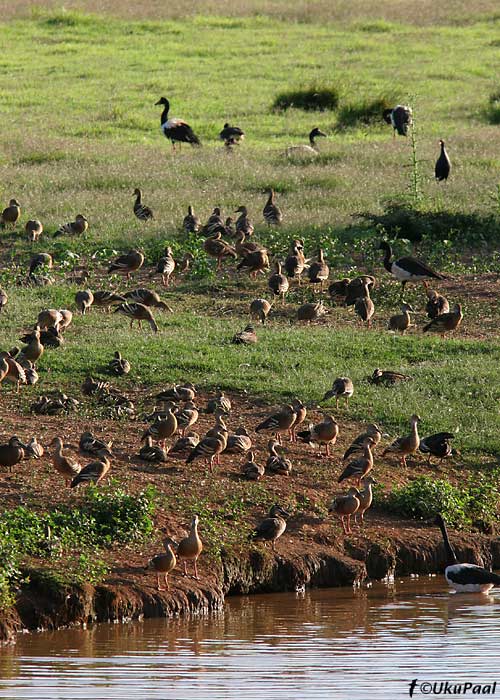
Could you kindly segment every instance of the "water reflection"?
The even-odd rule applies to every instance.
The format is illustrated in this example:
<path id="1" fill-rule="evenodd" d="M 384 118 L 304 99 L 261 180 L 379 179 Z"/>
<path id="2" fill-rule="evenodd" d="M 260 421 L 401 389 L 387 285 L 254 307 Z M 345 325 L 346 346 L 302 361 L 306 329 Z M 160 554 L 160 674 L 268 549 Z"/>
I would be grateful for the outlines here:
<path id="1" fill-rule="evenodd" d="M 0 697 L 44 700 L 84 698 L 174 698 L 180 700 L 187 698 L 283 698 L 407 698 L 409 680 L 416 677 L 426 680 L 476 680 L 484 683 L 496 680 L 495 668 L 500 654 L 500 644 L 497 627 L 499 599 L 492 596 L 455 595 L 448 593 L 443 578 L 398 581 L 394 586 L 375 585 L 372 589 L 333 589 L 294 594 L 232 598 L 222 612 L 201 618 L 144 621 L 127 625 L 101 625 L 85 631 L 75 630 L 21 636 L 17 645 L 0 650 Z"/>

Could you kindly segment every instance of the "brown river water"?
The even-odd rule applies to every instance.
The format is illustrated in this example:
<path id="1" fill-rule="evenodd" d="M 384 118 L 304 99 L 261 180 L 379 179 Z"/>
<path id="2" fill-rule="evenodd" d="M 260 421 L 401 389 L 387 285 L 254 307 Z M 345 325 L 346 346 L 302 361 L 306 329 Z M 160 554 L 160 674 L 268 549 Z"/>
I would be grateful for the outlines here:
<path id="1" fill-rule="evenodd" d="M 413 698 L 440 697 L 424 683 L 476 683 L 499 683 L 495 695 L 500 698 L 500 592 L 491 596 L 450 594 L 443 577 L 396 580 L 393 586 L 376 582 L 373 587 L 357 589 L 326 589 L 295 593 L 228 598 L 224 611 L 205 617 L 148 620 L 126 624 L 102 624 L 86 630 L 77 629 L 19 636 L 17 644 L 0 649 L 0 698 L 29 698 L 35 700 L 100 699 L 157 700 L 291 699 L 332 698 L 361 700 L 409 698 L 409 681 L 418 679 Z"/>

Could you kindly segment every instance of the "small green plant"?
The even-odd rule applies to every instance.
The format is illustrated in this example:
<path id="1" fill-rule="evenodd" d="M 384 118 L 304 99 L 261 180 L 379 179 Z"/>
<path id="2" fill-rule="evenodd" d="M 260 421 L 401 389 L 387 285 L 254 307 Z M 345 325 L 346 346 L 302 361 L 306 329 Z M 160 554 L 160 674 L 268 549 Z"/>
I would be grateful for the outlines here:
<path id="1" fill-rule="evenodd" d="M 283 111 L 290 108 L 301 109 L 307 111 L 335 111 L 339 105 L 340 91 L 338 87 L 334 85 L 319 85 L 313 84 L 303 89 L 299 89 L 283 92 L 277 95 L 272 105 L 272 109 L 278 111 Z"/>

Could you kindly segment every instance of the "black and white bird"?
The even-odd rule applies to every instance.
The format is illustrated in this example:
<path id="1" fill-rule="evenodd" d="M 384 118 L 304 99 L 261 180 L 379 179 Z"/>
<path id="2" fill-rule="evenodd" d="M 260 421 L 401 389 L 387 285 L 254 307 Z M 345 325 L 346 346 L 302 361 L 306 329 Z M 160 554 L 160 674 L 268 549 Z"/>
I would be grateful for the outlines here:
<path id="1" fill-rule="evenodd" d="M 445 144 L 443 140 L 439 140 L 440 148 L 440 154 L 436 162 L 435 167 L 435 177 L 437 181 L 447 181 L 450 173 L 451 167 L 451 162 L 445 148 Z"/>
<path id="2" fill-rule="evenodd" d="M 173 150 L 175 150 L 175 142 L 184 142 L 193 145 L 201 145 L 200 141 L 189 125 L 181 119 L 175 118 L 168 118 L 170 107 L 168 99 L 162 97 L 155 105 L 163 105 L 164 107 L 160 120 L 162 131 L 166 138 L 172 142 Z"/>
<path id="3" fill-rule="evenodd" d="M 449 441 L 455 437 L 453 433 L 445 432 L 441 432 L 436 434 L 431 435 L 420 440 L 419 448 L 420 452 L 428 455 L 428 464 L 430 464 L 431 455 L 437 458 L 441 461 L 452 455 L 453 451 Z"/>
<path id="4" fill-rule="evenodd" d="M 440 513 L 436 517 L 435 524 L 439 526 L 442 533 L 447 559 L 447 564 L 444 573 L 447 583 L 459 593 L 487 593 L 491 588 L 500 586 L 500 576 L 480 566 L 468 563 L 459 563 L 449 540 L 446 525 Z"/>
<path id="5" fill-rule="evenodd" d="M 444 275 L 433 270 L 423 262 L 410 256 L 405 256 L 391 262 L 392 252 L 391 246 L 385 241 L 381 241 L 379 245 L 379 249 L 385 252 L 383 264 L 386 270 L 392 274 L 402 285 L 402 296 L 404 293 L 404 289 L 407 282 L 420 282 L 429 279 L 446 279 Z"/>
<path id="6" fill-rule="evenodd" d="M 397 105 L 393 108 L 385 109 L 383 113 L 383 117 L 386 123 L 392 125 L 394 139 L 397 132 L 400 136 L 407 136 L 409 128 L 412 124 L 412 111 L 410 107 L 405 105 Z"/>
<path id="7" fill-rule="evenodd" d="M 223 128 L 219 134 L 219 138 L 224 142 L 225 146 L 229 149 L 233 146 L 236 145 L 245 138 L 245 132 L 240 128 L 235 126 L 231 126 L 229 123 L 225 123 Z"/>

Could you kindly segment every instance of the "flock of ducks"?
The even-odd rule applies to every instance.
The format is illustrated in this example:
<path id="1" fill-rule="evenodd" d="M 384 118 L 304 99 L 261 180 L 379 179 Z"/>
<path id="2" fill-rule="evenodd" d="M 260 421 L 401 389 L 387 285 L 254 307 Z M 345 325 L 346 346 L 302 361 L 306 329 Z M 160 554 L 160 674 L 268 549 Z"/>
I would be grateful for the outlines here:
<path id="1" fill-rule="evenodd" d="M 159 403 L 147 417 L 150 425 L 143 431 L 138 458 L 151 463 L 165 463 L 171 456 L 184 459 L 186 464 L 203 459 L 212 473 L 225 454 L 242 455 L 241 478 L 257 481 L 269 474 L 289 477 L 293 472 L 292 461 L 286 456 L 282 445 L 287 435 L 291 443 L 302 443 L 330 458 L 341 428 L 332 414 L 323 410 L 321 421 L 306 424 L 307 408 L 298 398 L 270 414 L 254 427 L 256 435 L 267 434 L 267 463 L 258 464 L 252 438 L 244 425 L 230 433 L 225 422 L 232 409 L 230 400 L 222 391 L 209 401 L 203 412 L 214 415 L 214 424 L 202 437 L 193 430 L 202 411 L 196 404 L 196 388 L 191 384 L 173 386 L 156 395 Z M 284 304 L 292 285 L 302 286 L 304 276 L 319 296 L 317 301 L 303 304 L 296 310 L 297 321 L 312 323 L 328 312 L 322 295 L 326 291 L 332 303 L 352 308 L 361 321 L 370 327 L 376 309 L 371 296 L 377 282 L 370 274 L 330 281 L 330 270 L 322 248 L 313 258 L 306 257 L 303 240 L 292 239 L 286 259 L 270 261 L 269 251 L 254 239 L 255 228 L 247 207 L 237 207 L 238 218 L 223 218 L 217 206 L 204 225 L 190 205 L 181 225 L 185 231 L 201 235 L 204 252 L 216 261 L 217 270 L 228 260 L 236 261 L 236 272 L 246 271 L 251 278 L 268 274 L 267 285 L 272 301 L 260 297 L 249 302 L 250 317 L 265 325 L 275 304 Z M 344 453 L 337 483 L 354 482 L 350 489 L 331 500 L 329 512 L 339 518 L 345 535 L 352 533 L 352 522 L 362 525 L 373 500 L 375 452 L 385 435 L 374 422 L 358 435 Z M 10 381 L 18 387 L 38 381 L 36 366 L 46 347 L 57 348 L 65 342 L 64 335 L 72 320 L 73 312 L 67 309 L 41 309 L 33 329 L 21 337 L 25 347 L 0 352 L 0 382 Z M 446 335 L 459 327 L 463 317 L 460 303 L 451 310 L 448 300 L 428 283 L 447 279 L 423 261 L 409 255 L 394 260 L 389 243 L 381 241 L 384 268 L 400 283 L 402 298 L 407 283 L 423 283 L 429 321 L 421 330 Z M 122 314 L 141 328 L 144 321 L 156 333 L 159 328 L 151 309 L 173 312 L 154 290 L 139 288 L 121 294 L 111 290 L 80 289 L 75 296 L 75 307 L 84 317 L 96 307 Z M 79 449 L 94 458 L 84 466 L 66 453 L 62 437 L 56 436 L 50 444 L 52 464 L 70 489 L 86 483 L 100 483 L 112 469 L 112 446 L 86 431 L 80 438 Z M 158 590 L 169 589 L 168 576 L 181 560 L 187 576 L 187 562 L 193 562 L 194 576 L 198 578 L 197 562 L 203 547 L 198 531 L 199 517 L 194 515 L 188 536 L 177 542 L 165 533 L 163 552 L 153 557 L 148 565 L 156 572 Z M 452 455 L 452 433 L 442 432 L 420 438 L 418 431 L 419 415 L 410 416 L 410 432 L 391 441 L 382 452 L 381 459 L 393 455 L 405 469 L 408 457 L 419 453 L 442 460 Z M 455 588 L 477 586 L 484 591 L 500 581 L 484 569 L 458 563 L 447 534 L 443 519 L 437 519 L 451 564 L 446 569 L 446 578 Z M 291 514 L 277 502 L 250 535 L 253 541 L 270 542 L 273 549 L 285 531 Z M 162 106 L 161 129 L 174 148 L 178 142 L 199 146 L 201 142 L 187 122 L 169 117 L 170 103 L 165 97 L 155 103 Z M 34 438 L 26 445 L 16 435 L 0 446 L 0 464 L 10 470 L 24 458 L 41 458 L 45 449 Z M 195 257 L 187 252 L 181 261 L 175 260 L 169 246 L 154 267 L 164 287 L 168 287 L 175 271 L 188 272 Z M 111 261 L 106 272 L 129 279 L 145 265 L 145 255 L 134 248 Z M 347 409 L 355 388 L 349 377 L 337 377 L 321 402 L 344 400 Z M 411 109 L 401 104 L 383 114 L 397 133 L 406 136 L 412 121 Z M 412 325 L 413 307 L 402 299 L 401 312 L 388 318 L 388 330 L 404 334 Z M 280 226 L 284 215 L 271 188 L 261 213 L 267 226 Z M 89 226 L 88 219 L 79 213 L 74 220 L 60 226 L 54 235 L 83 235 Z M 40 269 L 52 269 L 53 261 L 50 253 L 38 253 L 30 260 L 27 279 L 37 280 Z M 154 219 L 153 209 L 144 203 L 142 190 L 134 189 L 133 213 L 142 223 Z M 0 227 L 15 226 L 21 217 L 21 205 L 13 198 L 0 215 Z M 390 385 L 412 379 L 400 373 L 376 368 L 371 378 L 372 383 Z M 229 150 L 246 137 L 241 129 L 226 123 L 218 136 Z M 327 135 L 315 127 L 309 134 L 310 145 L 290 147 L 286 155 L 317 154 L 316 139 Z M 108 365 L 109 373 L 118 377 L 131 373 L 131 364 L 116 350 Z M 451 169 L 443 141 L 436 167 L 436 179 L 446 180 Z M 40 220 L 30 219 L 24 227 L 29 241 L 37 242 L 45 230 Z M 235 344 L 257 343 L 255 328 L 250 324 L 232 338 Z M 96 382 L 90 377 L 85 381 L 84 393 L 110 392 L 105 382 Z M 53 400 L 42 396 L 45 413 L 50 413 L 48 406 L 60 404 L 67 411 L 72 401 L 63 395 Z M 0 313 L 8 303 L 7 293 L 0 289 Z"/>

